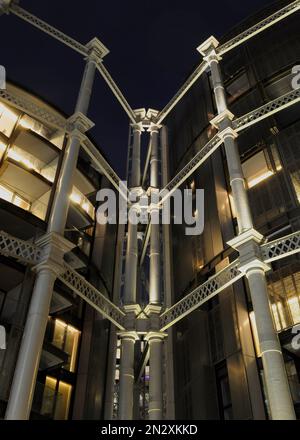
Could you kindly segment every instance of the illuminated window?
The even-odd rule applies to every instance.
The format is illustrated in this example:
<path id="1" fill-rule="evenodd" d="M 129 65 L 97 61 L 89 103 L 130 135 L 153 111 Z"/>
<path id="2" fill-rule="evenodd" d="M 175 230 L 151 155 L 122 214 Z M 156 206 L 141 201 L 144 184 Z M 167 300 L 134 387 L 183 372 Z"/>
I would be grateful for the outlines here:
<path id="1" fill-rule="evenodd" d="M 267 162 L 266 157 L 264 151 L 260 151 L 260 152 L 256 154 L 252 157 L 244 162 L 242 165 L 243 172 L 249 188 L 251 188 L 257 185 L 268 178 L 274 174 L 274 172 L 270 166 Z"/>
<path id="2" fill-rule="evenodd" d="M 94 208 L 90 201 L 75 187 L 73 187 L 72 192 L 70 199 L 74 204 L 80 206 L 92 219 L 94 216 Z"/>
<path id="3" fill-rule="evenodd" d="M 0 139 L 0 161 L 1 161 L 3 157 L 6 150 L 7 145 L 3 142 Z"/>
<path id="4" fill-rule="evenodd" d="M 62 321 L 56 319 L 55 322 L 53 338 L 52 343 L 58 348 L 66 352 L 69 356 L 69 360 L 65 367 L 67 369 L 72 372 L 74 372 L 76 367 L 77 354 L 78 350 L 80 331 Z"/>
<path id="5" fill-rule="evenodd" d="M 33 170 L 40 174 L 41 172 L 41 165 L 40 161 L 30 154 L 26 152 L 20 148 L 15 146 L 14 146 L 9 149 L 8 154 L 8 158 L 10 158 L 16 162 L 20 163 L 24 166 L 30 170 Z"/>
<path id="6" fill-rule="evenodd" d="M 0 101 L 0 132 L 2 132 L 5 136 L 10 137 L 18 119 L 18 115 L 12 110 L 8 107 L 2 103 Z"/>
<path id="7" fill-rule="evenodd" d="M 259 358 L 261 356 L 261 352 L 260 347 L 258 335 L 256 323 L 254 311 L 251 311 L 249 315 L 250 319 L 253 336 L 255 348 L 256 353 Z"/>
<path id="8" fill-rule="evenodd" d="M 30 210 L 30 203 L 19 195 L 13 192 L 13 191 L 6 187 L 2 185 L 0 185 L 0 198 L 17 206 L 25 210 Z"/>

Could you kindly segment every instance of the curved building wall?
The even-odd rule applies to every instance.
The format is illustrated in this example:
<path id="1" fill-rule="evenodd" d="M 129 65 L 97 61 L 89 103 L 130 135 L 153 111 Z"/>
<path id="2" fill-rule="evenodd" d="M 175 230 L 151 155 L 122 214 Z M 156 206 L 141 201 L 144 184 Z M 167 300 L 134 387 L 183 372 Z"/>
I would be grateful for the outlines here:
<path id="1" fill-rule="evenodd" d="M 268 416 L 267 400 L 264 395 L 261 377 L 262 366 L 258 355 L 255 351 L 255 324 L 250 300 L 244 285 L 241 281 L 195 312 L 184 322 L 176 325 L 174 347 L 175 353 L 176 413 L 177 418 L 199 418 L 207 419 L 220 418 L 239 419 L 264 418 Z M 246 181 L 255 227 L 267 237 L 276 238 L 299 229 L 300 171 L 300 120 L 299 115 L 300 105 L 296 104 L 272 116 L 245 130 L 238 138 L 239 149 Z M 205 189 L 205 232 L 199 237 L 187 237 L 180 226 L 173 227 L 173 267 L 181 267 L 174 272 L 175 299 L 180 299 L 195 286 L 227 264 L 234 255 L 227 243 L 235 234 L 237 226 L 227 173 L 225 154 L 222 147 L 196 171 L 187 182 L 186 187 Z M 221 65 L 230 110 L 237 118 L 292 90 L 291 83 L 291 71 L 293 66 L 300 64 L 300 42 L 299 17 L 295 14 L 224 55 Z M 166 119 L 169 134 L 171 174 L 175 175 L 216 132 L 208 122 L 217 114 L 210 82 L 210 74 L 207 70 Z M 300 309 L 299 258 L 295 256 L 273 265 L 273 272 L 268 277 L 271 303 L 275 322 L 284 347 L 286 365 L 294 395 L 296 410 L 299 404 L 298 361 L 288 348 L 291 327 L 300 321 Z M 227 40 L 281 7 L 288 2 L 278 2 L 238 26 L 220 41 Z"/>
<path id="2" fill-rule="evenodd" d="M 107 350 L 110 327 L 108 322 L 58 281 L 55 285 L 32 408 L 31 418 L 67 419 L 72 418 L 101 419 L 103 415 Z M 66 141 L 65 135 L 48 124 L 44 124 L 7 99 L 4 93 L 0 98 L 0 230 L 24 240 L 32 241 L 45 234 L 50 214 Z M 74 243 L 74 249 L 66 255 L 66 261 L 108 297 L 112 297 L 114 272 L 114 252 L 116 237 L 116 228 L 109 225 L 106 229 L 95 223 L 95 205 L 96 193 L 102 186 L 109 187 L 109 182 L 94 168 L 87 155 L 81 151 L 76 170 L 65 232 L 65 237 Z M 35 275 L 31 269 L 1 255 L 0 262 L 0 324 L 5 326 L 7 337 L 7 349 L 0 351 L 0 418 L 4 415 L 34 282 Z M 66 117 L 39 98 L 15 85 L 7 83 L 7 92 L 15 96 L 15 103 L 20 98 L 27 101 L 29 107 L 34 104 L 58 117 Z"/>

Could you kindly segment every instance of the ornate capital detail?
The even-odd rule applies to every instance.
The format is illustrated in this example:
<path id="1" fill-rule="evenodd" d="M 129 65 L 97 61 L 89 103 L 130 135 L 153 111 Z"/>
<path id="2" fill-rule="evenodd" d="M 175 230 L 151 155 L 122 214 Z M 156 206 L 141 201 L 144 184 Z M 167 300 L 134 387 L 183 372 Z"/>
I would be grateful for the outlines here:
<path id="1" fill-rule="evenodd" d="M 230 127 L 228 127 L 218 133 L 218 137 L 222 140 L 226 139 L 226 137 L 230 137 L 234 139 L 236 139 L 238 136 L 237 132 L 232 128 Z"/>
<path id="2" fill-rule="evenodd" d="M 163 341 L 167 336 L 167 333 L 159 332 L 155 331 L 151 331 L 147 333 L 147 334 L 144 338 L 144 340 L 148 341 L 151 345 L 151 342 Z"/>
<path id="3" fill-rule="evenodd" d="M 219 114 L 212 119 L 210 120 L 210 124 L 214 127 L 218 129 L 220 128 L 220 124 L 224 121 L 226 121 L 230 122 L 234 119 L 234 115 L 228 109 L 223 112 Z"/>
<path id="4" fill-rule="evenodd" d="M 40 262 L 32 269 L 38 272 L 46 267 L 53 271 L 58 275 L 64 272 L 63 262 L 63 258 L 65 254 L 73 249 L 75 245 L 67 240 L 62 236 L 54 232 L 50 232 L 38 239 L 36 243 L 42 250 Z"/>
<path id="5" fill-rule="evenodd" d="M 223 58 L 216 52 L 216 48 L 220 45 L 218 41 L 215 37 L 211 36 L 206 40 L 199 46 L 198 45 L 197 50 L 203 57 L 204 61 L 205 61 L 209 64 L 213 61 L 219 61 Z"/>
<path id="6" fill-rule="evenodd" d="M 128 340 L 134 343 L 138 340 L 140 339 L 138 334 L 134 331 L 121 331 L 123 332 L 118 332 L 118 336 L 123 340 Z"/>
<path id="7" fill-rule="evenodd" d="M 137 123 L 132 123 L 131 126 L 134 132 L 138 132 L 141 133 L 145 131 L 143 127 L 143 123 L 141 122 L 135 122 Z"/>
<path id="8" fill-rule="evenodd" d="M 8 14 L 10 6 L 14 3 L 15 4 L 19 2 L 15 0 L 0 0 L 0 15 L 4 14 L 2 13 Z"/>
<path id="9" fill-rule="evenodd" d="M 97 63 L 101 62 L 104 57 L 110 52 L 99 39 L 95 37 L 91 41 L 86 44 L 86 47 L 88 50 L 89 55 L 86 58 Z"/>
<path id="10" fill-rule="evenodd" d="M 246 274 L 252 269 L 258 269 L 266 271 L 270 270 L 270 267 L 264 263 L 261 250 L 261 245 L 264 241 L 264 237 L 259 232 L 254 229 L 250 229 L 246 231 L 228 242 L 226 243 L 238 251 L 240 255 L 239 262 L 239 269 L 242 273 Z"/>
<path id="11" fill-rule="evenodd" d="M 72 133 L 79 131 L 82 135 L 92 128 L 95 124 L 87 117 L 82 113 L 80 112 L 75 112 L 67 121 L 67 130 Z"/>

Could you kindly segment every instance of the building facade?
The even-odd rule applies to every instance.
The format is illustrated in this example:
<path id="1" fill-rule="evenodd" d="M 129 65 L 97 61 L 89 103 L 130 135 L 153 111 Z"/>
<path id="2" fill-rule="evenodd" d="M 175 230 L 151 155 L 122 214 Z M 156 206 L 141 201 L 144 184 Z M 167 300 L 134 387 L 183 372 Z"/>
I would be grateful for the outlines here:
<path id="1" fill-rule="evenodd" d="M 104 417 L 104 405 L 110 324 L 88 304 L 57 280 L 54 289 L 32 405 L 31 418 L 72 419 L 100 419 Z M 42 123 L 5 99 L 0 100 L 0 230 L 31 243 L 44 235 L 48 224 L 59 172 L 66 144 L 66 135 Z M 68 263 L 110 299 L 112 295 L 114 274 L 114 251 L 116 239 L 116 228 L 112 226 L 100 226 L 95 220 L 96 193 L 102 187 L 110 187 L 109 183 L 101 173 L 93 167 L 88 156 L 81 150 L 73 182 L 73 188 L 65 232 L 65 237 L 74 244 L 74 249 L 64 257 Z M 35 274 L 31 267 L 2 255 L 0 267 L 1 278 L 0 295 L 0 324 L 6 328 L 6 350 L 0 350 L 0 382 L 1 418 L 4 416 L 34 283 Z M 39 98 L 17 86 L 7 83 L 7 93 L 52 112 L 59 117 L 63 115 Z"/>
<path id="2" fill-rule="evenodd" d="M 294 94 L 294 67 L 300 64 L 298 15 L 300 2 L 279 1 L 238 25 L 219 42 L 212 36 L 198 48 L 204 60 L 167 110 L 132 110 L 102 63 L 108 51 L 96 37 L 84 46 L 29 14 L 13 1 L 6 0 L 0 4 L 0 11 L 12 12 L 83 55 L 86 65 L 74 114 L 69 119 L 38 97 L 10 83 L 0 97 L 0 323 L 6 332 L 6 349 L 0 351 L 0 416 L 9 419 L 45 418 L 56 419 L 185 419 L 190 420 L 293 419 L 300 416 L 300 356 L 295 340 L 295 328 L 300 322 L 300 280 L 299 247 L 300 214 L 299 95 Z M 188 189 L 195 196 L 197 189 L 204 189 L 204 233 L 187 237 L 184 224 L 160 225 L 101 225 L 96 220 L 97 190 L 113 186 L 124 196 L 120 180 L 86 132 L 94 125 L 87 117 L 95 74 L 98 69 L 130 118 L 127 180 L 137 199 L 132 208 L 141 211 L 141 201 L 159 193 L 165 201 L 164 189 Z M 268 241 L 283 238 L 271 259 Z M 147 218 L 159 214 L 160 204 L 151 202 Z M 141 137 L 144 132 L 149 136 L 148 150 L 144 152 Z M 146 163 L 142 174 L 141 160 L 144 156 Z"/>
<path id="3" fill-rule="evenodd" d="M 255 317 L 247 287 L 243 281 L 239 281 L 176 325 L 174 332 L 175 418 L 198 419 L 263 419 L 268 417 L 268 402 L 263 381 L 261 360 L 256 337 Z M 299 230 L 299 182 L 300 168 L 299 138 L 300 132 L 299 103 L 248 128 L 239 135 L 238 143 L 243 172 L 247 183 L 247 191 L 256 230 L 271 240 Z M 205 232 L 199 237 L 186 237 L 181 226 L 174 226 L 172 231 L 173 253 L 174 303 L 233 259 L 235 250 L 225 244 L 235 236 L 237 229 L 236 217 L 226 164 L 225 151 L 222 146 L 187 180 L 186 189 L 205 189 Z M 229 110 L 238 118 L 292 90 L 292 68 L 299 64 L 300 49 L 299 42 L 299 18 L 296 14 L 248 41 L 222 57 L 221 65 Z M 217 132 L 209 122 L 217 112 L 209 68 L 177 105 L 166 120 L 169 136 L 171 175 L 175 176 L 188 162 Z M 276 329 L 279 335 L 296 412 L 299 416 L 300 390 L 299 352 L 292 347 L 293 327 L 300 322 L 300 272 L 299 257 L 295 255 L 272 264 L 273 271 L 266 274 L 268 283 L 269 297 Z M 276 2 L 271 6 L 261 11 L 236 27 L 221 39 L 220 43 L 227 41 L 290 2 Z"/>

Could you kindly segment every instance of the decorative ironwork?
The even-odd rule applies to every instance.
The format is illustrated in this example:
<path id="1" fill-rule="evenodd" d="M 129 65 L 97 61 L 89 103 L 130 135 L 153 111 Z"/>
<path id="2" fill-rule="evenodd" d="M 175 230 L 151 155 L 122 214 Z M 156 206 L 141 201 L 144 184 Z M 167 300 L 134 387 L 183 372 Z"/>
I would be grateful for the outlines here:
<path id="1" fill-rule="evenodd" d="M 157 120 L 157 124 L 161 124 L 166 117 L 174 107 L 180 100 L 188 91 L 191 87 L 197 80 L 205 71 L 207 67 L 207 63 L 206 62 L 202 62 L 189 77 L 183 85 L 178 91 L 175 95 L 159 114 L 158 113 Z"/>
<path id="2" fill-rule="evenodd" d="M 63 118 L 47 109 L 41 107 L 29 100 L 6 90 L 0 90 L 0 100 L 1 100 L 18 109 L 34 117 L 38 120 L 42 122 L 47 126 L 51 126 L 57 129 L 61 130 L 65 130 L 66 124 L 66 120 Z"/>
<path id="3" fill-rule="evenodd" d="M 219 47 L 216 51 L 221 55 L 222 55 L 236 47 L 271 26 L 292 14 L 300 9 L 300 0 L 298 0 L 289 4 L 283 8 L 261 21 L 238 35 Z"/>
<path id="4" fill-rule="evenodd" d="M 262 255 L 265 263 L 268 263 L 280 259 L 288 257 L 290 255 L 300 252 L 300 231 L 297 232 L 281 238 L 275 240 L 265 244 L 261 246 Z"/>
<path id="5" fill-rule="evenodd" d="M 223 143 L 223 141 L 219 133 L 212 138 L 184 167 L 166 186 L 160 193 L 161 205 L 177 188 L 181 186 L 188 177 L 195 172 L 198 167 Z"/>
<path id="6" fill-rule="evenodd" d="M 32 243 L 16 238 L 10 235 L 3 231 L 0 231 L 0 254 L 5 256 L 14 258 L 23 264 L 34 265 L 38 263 L 41 257 L 42 252 L 41 248 Z"/>
<path id="7" fill-rule="evenodd" d="M 59 274 L 59 279 L 100 313 L 108 319 L 120 329 L 123 330 L 125 329 L 123 325 L 123 319 L 125 315 L 119 308 L 108 299 L 99 291 L 72 268 L 66 263 L 64 263 L 64 267 L 65 271 L 60 275 Z"/>
<path id="8" fill-rule="evenodd" d="M 276 113 L 281 111 L 286 108 L 299 102 L 300 102 L 300 89 L 296 89 L 280 97 L 275 99 L 264 105 L 233 121 L 233 127 L 236 131 L 240 131 Z"/>
<path id="9" fill-rule="evenodd" d="M 236 260 L 224 269 L 207 280 L 206 282 L 199 286 L 177 303 L 163 313 L 160 317 L 161 327 L 161 331 L 164 331 L 189 314 L 217 294 L 243 277 L 243 273 L 239 269 L 239 260 Z"/>
<path id="10" fill-rule="evenodd" d="M 100 172 L 104 174 L 108 179 L 120 193 L 127 202 L 127 194 L 129 193 L 128 188 L 124 185 L 122 181 L 100 152 L 91 141 L 88 137 L 84 135 L 81 145 L 84 149 L 93 162 L 98 168 Z"/>
<path id="11" fill-rule="evenodd" d="M 112 91 L 123 108 L 127 114 L 132 123 L 136 123 L 136 116 L 134 112 L 127 101 L 122 93 L 114 81 L 112 77 L 108 71 L 103 64 L 104 63 L 97 63 L 97 68 L 100 73 Z"/>
<path id="12" fill-rule="evenodd" d="M 88 49 L 83 45 L 72 38 L 63 33 L 32 14 L 28 12 L 16 4 L 12 4 L 9 9 L 12 13 L 36 27 L 51 36 L 73 49 L 81 54 L 85 56 L 88 55 Z"/>

